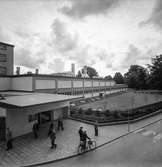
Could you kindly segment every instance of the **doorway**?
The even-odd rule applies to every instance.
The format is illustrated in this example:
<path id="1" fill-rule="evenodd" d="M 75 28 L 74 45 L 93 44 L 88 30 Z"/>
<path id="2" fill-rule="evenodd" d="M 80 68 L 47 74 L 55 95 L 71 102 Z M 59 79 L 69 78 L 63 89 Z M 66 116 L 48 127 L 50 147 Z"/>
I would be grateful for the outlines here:
<path id="1" fill-rule="evenodd" d="M 38 123 L 41 124 L 47 123 L 51 121 L 51 119 L 52 111 L 47 111 L 39 113 L 38 114 Z"/>
<path id="2" fill-rule="evenodd" d="M 6 118 L 4 117 L 0 117 L 0 141 L 4 141 L 6 137 Z"/>

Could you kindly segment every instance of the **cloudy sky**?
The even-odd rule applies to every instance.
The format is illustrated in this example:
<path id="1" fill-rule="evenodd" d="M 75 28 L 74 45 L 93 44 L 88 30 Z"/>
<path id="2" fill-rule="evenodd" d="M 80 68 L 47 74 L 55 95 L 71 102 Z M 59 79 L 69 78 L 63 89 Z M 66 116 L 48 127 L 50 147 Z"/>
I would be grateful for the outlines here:
<path id="1" fill-rule="evenodd" d="M 76 71 L 86 65 L 93 67 L 97 70 L 100 76 L 112 75 L 116 72 L 120 71 L 122 74 L 126 72 L 131 64 L 145 65 L 149 63 L 152 57 L 158 54 L 162 53 L 162 0 L 34 0 L 25 1 L 21 0 L 0 0 L 0 41 L 4 42 L 8 42 L 15 45 L 15 66 L 21 66 L 24 72 L 29 70 L 33 71 L 35 68 L 39 68 L 41 73 L 48 73 L 68 71 L 70 70 L 71 63 L 76 63 Z"/>

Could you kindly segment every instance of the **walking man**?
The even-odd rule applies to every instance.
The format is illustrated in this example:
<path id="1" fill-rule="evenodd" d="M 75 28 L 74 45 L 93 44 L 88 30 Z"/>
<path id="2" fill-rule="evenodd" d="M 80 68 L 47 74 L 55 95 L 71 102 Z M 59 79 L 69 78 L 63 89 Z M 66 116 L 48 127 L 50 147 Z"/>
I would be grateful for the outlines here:
<path id="1" fill-rule="evenodd" d="M 36 121 L 33 125 L 33 133 L 36 140 L 38 137 L 38 123 Z"/>
<path id="2" fill-rule="evenodd" d="M 52 123 L 51 122 L 48 133 L 48 138 L 50 136 L 54 128 L 54 124 Z"/>
<path id="3" fill-rule="evenodd" d="M 95 136 L 98 136 L 98 126 L 97 121 L 94 126 L 95 134 Z"/>
<path id="4" fill-rule="evenodd" d="M 62 117 L 59 117 L 58 122 L 58 132 L 60 129 L 61 127 L 62 132 L 64 130 Z"/>
<path id="5" fill-rule="evenodd" d="M 83 141 L 83 127 L 80 127 L 78 133 L 79 133 L 80 141 Z"/>
<path id="6" fill-rule="evenodd" d="M 53 130 L 50 135 L 51 143 L 51 149 L 58 147 L 57 146 L 57 144 L 55 144 L 56 134 L 55 130 L 53 128 Z"/>
<path id="7" fill-rule="evenodd" d="M 7 150 L 6 148 L 7 151 L 13 148 L 12 141 L 12 132 L 8 127 L 7 129 L 6 137 L 7 145 Z"/>

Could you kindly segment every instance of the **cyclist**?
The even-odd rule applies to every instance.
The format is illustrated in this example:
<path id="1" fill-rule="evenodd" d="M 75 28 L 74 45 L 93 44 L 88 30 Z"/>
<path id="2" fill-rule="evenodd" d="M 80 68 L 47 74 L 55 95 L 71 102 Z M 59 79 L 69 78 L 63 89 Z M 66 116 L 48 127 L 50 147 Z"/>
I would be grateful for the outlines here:
<path id="1" fill-rule="evenodd" d="M 89 139 L 90 141 L 90 139 L 87 134 L 85 130 L 83 133 L 82 139 L 83 143 L 82 147 L 85 151 L 86 147 L 87 139 Z"/>

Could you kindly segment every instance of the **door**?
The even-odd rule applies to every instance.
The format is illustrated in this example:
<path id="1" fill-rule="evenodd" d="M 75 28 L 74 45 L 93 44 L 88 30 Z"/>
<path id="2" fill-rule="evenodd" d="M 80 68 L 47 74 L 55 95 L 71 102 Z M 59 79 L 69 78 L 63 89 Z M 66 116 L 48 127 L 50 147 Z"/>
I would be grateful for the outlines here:
<path id="1" fill-rule="evenodd" d="M 45 112 L 41 112 L 40 115 L 40 122 L 43 123 L 50 122 L 51 120 L 51 111 L 47 111 Z"/>
<path id="2" fill-rule="evenodd" d="M 4 117 L 0 117 L 0 141 L 4 141 L 6 137 L 6 118 Z"/>

